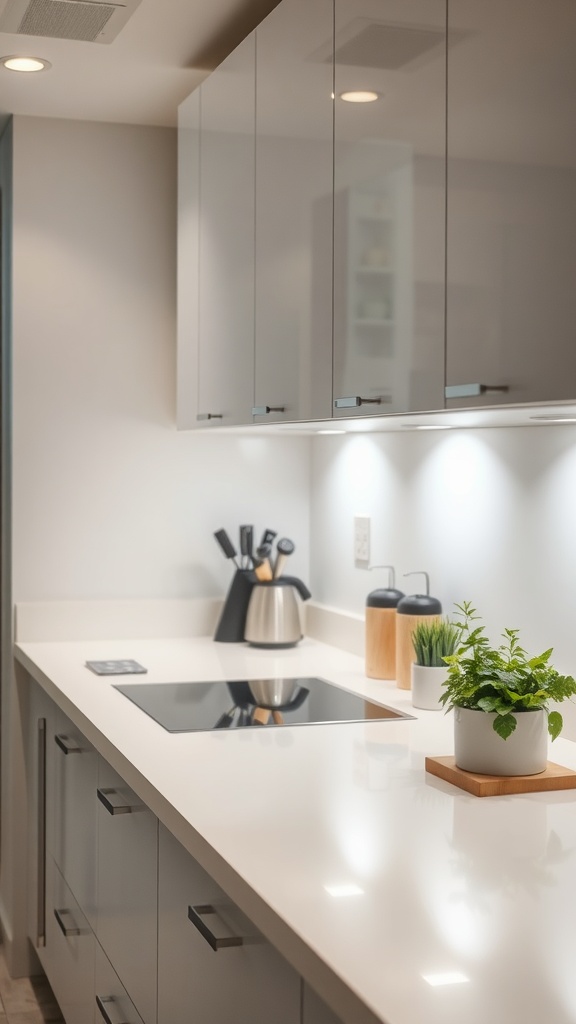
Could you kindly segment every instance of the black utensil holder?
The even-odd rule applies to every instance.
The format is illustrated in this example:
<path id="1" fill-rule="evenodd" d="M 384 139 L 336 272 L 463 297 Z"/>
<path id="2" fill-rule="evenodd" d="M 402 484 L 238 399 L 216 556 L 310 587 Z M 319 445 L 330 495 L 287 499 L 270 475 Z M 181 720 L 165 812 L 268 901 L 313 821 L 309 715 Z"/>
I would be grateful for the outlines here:
<path id="1" fill-rule="evenodd" d="M 242 642 L 244 638 L 245 624 L 249 600 L 256 578 L 251 570 L 238 569 L 234 574 L 214 635 L 214 640 L 218 642 Z"/>

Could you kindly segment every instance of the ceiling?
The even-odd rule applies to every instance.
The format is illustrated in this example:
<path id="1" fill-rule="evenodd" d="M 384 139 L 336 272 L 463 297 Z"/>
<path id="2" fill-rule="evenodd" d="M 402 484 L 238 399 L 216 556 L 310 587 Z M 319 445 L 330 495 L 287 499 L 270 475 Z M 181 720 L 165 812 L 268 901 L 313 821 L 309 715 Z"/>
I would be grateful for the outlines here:
<path id="1" fill-rule="evenodd" d="M 0 32 L 0 56 L 22 54 L 43 57 L 53 65 L 49 71 L 33 75 L 11 72 L 0 66 L 0 124 L 9 114 L 171 126 L 176 125 L 178 105 L 202 80 L 276 5 L 279 0 L 143 0 L 114 40 L 108 44 Z"/>

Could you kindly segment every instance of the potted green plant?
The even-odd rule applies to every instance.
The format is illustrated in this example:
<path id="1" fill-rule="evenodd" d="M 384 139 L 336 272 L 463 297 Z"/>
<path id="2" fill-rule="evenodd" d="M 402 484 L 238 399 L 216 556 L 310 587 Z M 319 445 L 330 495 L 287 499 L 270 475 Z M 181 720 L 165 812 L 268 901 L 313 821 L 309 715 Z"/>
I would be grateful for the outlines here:
<path id="1" fill-rule="evenodd" d="M 416 659 L 411 667 L 412 703 L 414 707 L 429 710 L 441 710 L 440 700 L 443 693 L 443 686 L 447 677 L 448 667 L 445 659 L 455 651 L 460 633 L 460 627 L 446 619 L 430 618 L 430 621 L 423 620 L 418 623 L 412 633 L 412 641 Z"/>
<path id="2" fill-rule="evenodd" d="M 545 770 L 547 763 L 548 734 L 554 741 L 563 729 L 563 719 L 558 710 L 549 708 L 552 702 L 561 702 L 576 695 L 576 682 L 572 676 L 561 675 L 549 662 L 552 649 L 530 658 L 518 641 L 519 630 L 506 628 L 502 635 L 505 641 L 496 647 L 491 646 L 482 626 L 473 626 L 479 617 L 469 601 L 456 606 L 460 630 L 459 642 L 455 652 L 445 658 L 449 668 L 441 700 L 446 709 L 454 709 L 455 764 L 464 770 L 491 775 L 513 775 L 536 774 Z"/>

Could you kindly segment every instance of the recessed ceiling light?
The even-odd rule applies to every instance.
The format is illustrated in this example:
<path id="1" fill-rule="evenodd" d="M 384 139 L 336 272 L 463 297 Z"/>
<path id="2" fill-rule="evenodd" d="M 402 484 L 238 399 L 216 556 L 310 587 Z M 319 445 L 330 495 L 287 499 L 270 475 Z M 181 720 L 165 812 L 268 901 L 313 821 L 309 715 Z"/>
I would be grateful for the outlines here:
<path id="1" fill-rule="evenodd" d="M 346 102 L 357 103 L 367 103 L 376 101 L 380 96 L 377 92 L 370 90 L 359 90 L 357 91 L 347 91 L 340 94 L 340 98 Z"/>
<path id="2" fill-rule="evenodd" d="M 46 70 L 51 67 L 51 63 L 43 58 L 12 55 L 0 58 L 0 62 L 8 70 L 28 73 Z"/>
<path id="3" fill-rule="evenodd" d="M 576 416 L 570 415 L 536 415 L 530 417 L 531 420 L 546 423 L 554 423 L 558 424 L 563 423 L 576 423 Z"/>
<path id="4" fill-rule="evenodd" d="M 341 884 L 337 885 L 325 885 L 324 888 L 331 896 L 338 898 L 364 894 L 364 890 L 355 884 Z"/>
<path id="5" fill-rule="evenodd" d="M 457 971 L 449 972 L 434 974 L 422 975 L 422 978 L 430 985 L 435 987 L 445 985 L 464 983 L 469 981 L 469 978 L 462 973 Z"/>
<path id="6" fill-rule="evenodd" d="M 346 432 L 345 430 L 335 429 L 324 429 L 316 431 L 319 434 L 328 435 L 345 434 Z"/>

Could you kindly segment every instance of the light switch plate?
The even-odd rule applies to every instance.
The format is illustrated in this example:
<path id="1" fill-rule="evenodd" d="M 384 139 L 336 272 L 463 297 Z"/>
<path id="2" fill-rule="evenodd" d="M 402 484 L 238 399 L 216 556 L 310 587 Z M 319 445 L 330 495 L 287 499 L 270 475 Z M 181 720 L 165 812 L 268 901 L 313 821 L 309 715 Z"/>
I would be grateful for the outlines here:
<path id="1" fill-rule="evenodd" d="M 371 521 L 369 516 L 355 516 L 354 521 L 354 560 L 357 567 L 364 568 L 368 568 L 370 563 L 370 531 Z"/>

